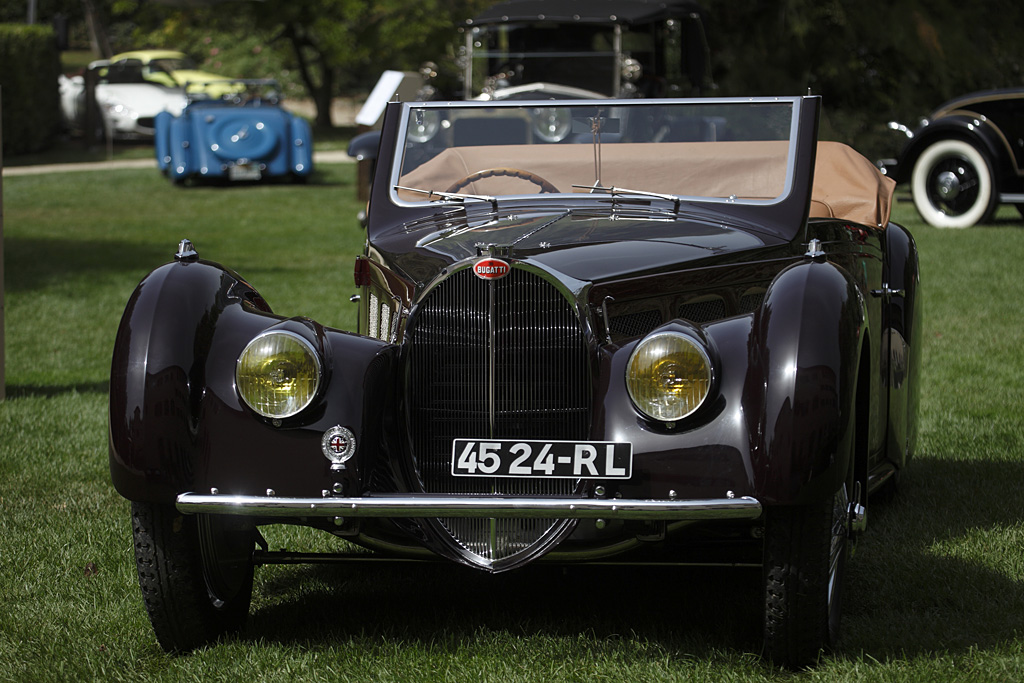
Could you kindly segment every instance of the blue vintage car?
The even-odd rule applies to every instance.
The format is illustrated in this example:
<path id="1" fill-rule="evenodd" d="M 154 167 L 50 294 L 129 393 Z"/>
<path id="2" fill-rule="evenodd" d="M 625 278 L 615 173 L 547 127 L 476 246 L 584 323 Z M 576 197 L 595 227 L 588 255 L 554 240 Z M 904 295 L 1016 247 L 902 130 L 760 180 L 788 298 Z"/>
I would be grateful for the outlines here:
<path id="1" fill-rule="evenodd" d="M 281 108 L 278 85 L 272 80 L 238 79 L 231 81 L 232 91 L 221 97 L 211 97 L 205 90 L 192 91 L 193 83 L 186 87 L 189 102 L 178 117 L 165 112 L 155 120 L 155 153 L 160 170 L 174 182 L 183 182 L 189 179 L 206 180 L 255 181 L 272 177 L 288 177 L 297 180 L 305 179 L 313 171 L 311 130 L 308 121 Z"/>

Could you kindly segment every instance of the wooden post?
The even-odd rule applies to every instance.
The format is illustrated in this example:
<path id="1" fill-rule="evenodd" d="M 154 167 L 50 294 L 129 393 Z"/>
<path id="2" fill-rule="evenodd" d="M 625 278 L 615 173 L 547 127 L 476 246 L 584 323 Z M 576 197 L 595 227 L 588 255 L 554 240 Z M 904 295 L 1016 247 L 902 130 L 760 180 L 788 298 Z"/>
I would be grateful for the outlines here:
<path id="1" fill-rule="evenodd" d="M 5 357 L 4 334 L 4 252 L 3 221 L 3 168 L 2 145 L 3 140 L 2 129 L 2 120 L 0 120 L 0 401 L 5 400 Z M 0 89 L 0 111 L 2 111 L 2 89 Z"/>

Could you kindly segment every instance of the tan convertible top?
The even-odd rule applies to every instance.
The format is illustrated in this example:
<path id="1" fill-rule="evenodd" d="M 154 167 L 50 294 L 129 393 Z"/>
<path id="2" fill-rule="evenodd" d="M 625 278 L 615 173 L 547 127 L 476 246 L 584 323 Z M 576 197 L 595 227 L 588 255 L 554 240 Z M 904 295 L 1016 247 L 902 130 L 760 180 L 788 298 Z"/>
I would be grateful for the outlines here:
<path id="1" fill-rule="evenodd" d="M 883 228 L 888 225 L 896 183 L 893 179 L 883 175 L 876 166 L 849 146 L 836 142 L 819 142 L 812 192 L 811 217 L 835 218 Z"/>
<path id="2" fill-rule="evenodd" d="M 678 142 L 654 144 L 617 143 L 601 146 L 602 185 L 688 196 L 771 200 L 784 194 L 787 142 Z M 572 187 L 594 183 L 594 151 L 592 145 L 504 145 L 453 147 L 399 179 L 400 186 L 449 191 L 470 174 L 491 169 L 525 171 L 553 184 L 560 192 L 586 192 Z M 832 218 L 883 227 L 888 224 L 895 181 L 882 175 L 872 163 L 843 143 L 819 141 L 810 213 L 811 217 Z M 459 192 L 499 196 L 533 192 L 536 187 L 520 173 L 513 175 L 495 175 L 466 184 Z M 422 195 L 399 190 L 401 199 L 422 202 Z"/>

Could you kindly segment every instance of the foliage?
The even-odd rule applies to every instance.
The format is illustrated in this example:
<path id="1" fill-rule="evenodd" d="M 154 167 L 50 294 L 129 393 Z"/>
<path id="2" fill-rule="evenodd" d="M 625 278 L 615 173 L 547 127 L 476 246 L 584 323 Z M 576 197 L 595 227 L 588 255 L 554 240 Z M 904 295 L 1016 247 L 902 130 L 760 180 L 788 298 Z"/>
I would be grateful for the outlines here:
<path id="1" fill-rule="evenodd" d="M 45 23 L 49 23 L 50 19 L 59 15 L 75 19 L 80 19 L 82 15 L 82 5 L 81 0 L 36 0 L 36 16 Z M 28 0 L 8 2 L 0 3 L 0 23 L 18 23 L 27 21 L 28 11 Z"/>
<path id="2" fill-rule="evenodd" d="M 822 94 L 825 104 L 825 135 L 853 144 L 870 158 L 895 155 L 897 142 L 884 134 L 884 124 L 893 118 L 910 124 L 950 97 L 981 89 L 1023 85 L 1024 43 L 1019 40 L 1019 27 L 1024 24 L 1024 5 L 1017 0 L 991 0 L 979 6 L 956 0 L 782 0 L 749 0 L 740 4 L 726 0 L 702 0 L 717 93 L 728 96 Z M 318 105 L 319 124 L 330 123 L 325 112 L 331 97 L 367 93 L 384 69 L 416 70 L 425 60 L 437 62 L 443 77 L 454 80 L 454 55 L 459 38 L 455 27 L 495 0 L 240 0 L 232 2 L 205 0 L 91 0 L 106 15 L 115 50 L 146 46 L 180 48 L 205 62 L 202 67 L 213 72 L 249 77 L 273 77 L 285 84 L 291 96 L 311 96 Z M 72 20 L 72 35 L 81 35 L 82 3 L 75 0 L 38 0 L 41 22 L 59 13 Z M 0 10 L 0 20 L 19 20 L 24 10 L 9 3 Z M 442 91 L 457 91 L 456 82 L 440 83 Z"/>
<path id="3" fill-rule="evenodd" d="M 184 51 L 196 60 L 201 70 L 222 75 L 241 78 L 273 78 L 281 84 L 287 97 L 305 97 L 307 92 L 298 75 L 288 65 L 287 55 L 274 48 L 266 37 L 244 16 L 232 17 L 230 27 L 205 20 L 204 12 L 192 13 L 177 12 L 163 19 L 155 28 L 147 29 L 145 25 L 137 25 L 126 45 L 142 47 L 170 47 Z"/>
<path id="4" fill-rule="evenodd" d="M 1019 28 L 1024 22 L 1024 5 L 1016 0 L 993 0 L 982 5 L 970 5 L 958 0 L 906 0 L 901 2 L 837 0 L 756 0 L 740 3 L 723 0 L 703 0 L 709 11 L 709 34 L 715 78 L 723 95 L 797 95 L 811 91 L 824 97 L 827 131 L 833 138 L 852 143 L 871 158 L 895 155 L 890 141 L 879 135 L 886 121 L 896 119 L 911 124 L 945 100 L 975 90 L 1024 85 L 1024 45 L 1019 38 Z"/>
<path id="5" fill-rule="evenodd" d="M 480 0 L 432 0 L 414 3 L 398 0 L 272 0 L 215 4 L 209 7 L 177 9 L 129 0 L 119 0 L 120 17 L 130 17 L 135 27 L 130 36 L 133 43 L 178 47 L 204 60 L 204 68 L 246 77 L 273 77 L 284 83 L 290 96 L 308 95 L 316 101 L 320 125 L 329 125 L 329 101 L 335 95 L 368 92 L 384 69 L 416 69 L 424 60 L 440 58 L 454 34 L 453 25 L 472 13 L 472 8 L 481 4 Z"/>
<path id="6" fill-rule="evenodd" d="M 59 63 L 52 29 L 46 26 L 7 24 L 0 24 L 0 88 L 2 92 L 2 126 L 3 150 L 6 155 L 38 151 L 49 145 L 60 124 L 57 76 L 59 72 Z"/>
<path id="7" fill-rule="evenodd" d="M 110 356 L 118 320 L 132 290 L 148 270 L 170 259 L 180 237 L 191 237 L 204 257 L 225 263 L 252 282 L 280 314 L 304 315 L 349 329 L 355 324 L 351 267 L 365 235 L 355 222 L 354 166 L 324 165 L 310 184 L 175 188 L 153 169 L 4 177 L 7 278 L 7 401 L 0 404 L 0 597 L 0 681 L 120 680 L 401 681 L 849 681 L 1012 681 L 1024 678 L 1024 514 L 1016 501 L 1024 474 L 1024 429 L 1017 413 L 1024 402 L 1024 328 L 1019 323 L 1017 269 L 1024 258 L 1024 233 L 1018 212 L 1006 206 L 993 223 L 967 230 L 939 230 L 923 225 L 907 202 L 896 203 L 894 217 L 911 228 L 920 247 L 926 316 L 919 452 L 893 501 L 871 504 L 868 529 L 852 560 L 842 648 L 810 671 L 790 675 L 758 660 L 757 572 L 728 568 L 533 568 L 496 577 L 444 564 L 285 566 L 259 568 L 250 625 L 236 637 L 184 657 L 167 657 L 156 648 L 135 577 L 127 504 L 112 490 L 107 466 L 106 405 Z M 333 546 L 333 537 L 271 527 L 266 531 L 271 547 L 304 550 Z"/>

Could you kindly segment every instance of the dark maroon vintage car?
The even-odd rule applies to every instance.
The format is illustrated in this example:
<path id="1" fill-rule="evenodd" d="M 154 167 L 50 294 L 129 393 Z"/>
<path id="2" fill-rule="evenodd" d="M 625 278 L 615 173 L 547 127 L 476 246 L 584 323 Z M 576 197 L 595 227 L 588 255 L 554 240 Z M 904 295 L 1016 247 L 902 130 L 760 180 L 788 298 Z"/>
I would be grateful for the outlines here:
<path id="1" fill-rule="evenodd" d="M 868 495 L 893 482 L 915 450 L 920 332 L 917 249 L 909 232 L 888 220 L 893 183 L 856 152 L 838 143 L 817 142 L 818 97 L 764 99 L 559 101 L 389 104 L 367 218 L 367 247 L 354 268 L 360 312 L 357 334 L 273 313 L 255 288 L 229 269 L 201 259 L 186 240 L 174 261 L 150 273 L 129 301 L 117 337 L 111 376 L 110 461 L 115 487 L 132 502 L 133 532 L 143 597 L 159 642 L 168 651 L 187 650 L 242 625 L 249 609 L 254 566 L 312 558 L 268 549 L 259 527 L 285 523 L 311 526 L 387 557 L 440 559 L 498 573 L 536 562 L 709 563 L 763 567 L 765 654 L 776 662 L 799 667 L 835 644 L 850 540 L 867 526 Z M 340 552 L 316 560 L 351 560 Z"/>

